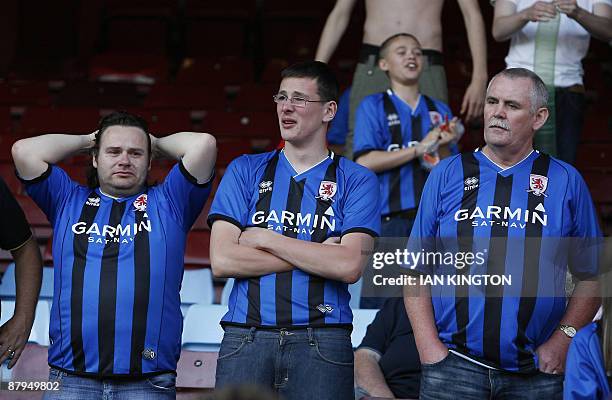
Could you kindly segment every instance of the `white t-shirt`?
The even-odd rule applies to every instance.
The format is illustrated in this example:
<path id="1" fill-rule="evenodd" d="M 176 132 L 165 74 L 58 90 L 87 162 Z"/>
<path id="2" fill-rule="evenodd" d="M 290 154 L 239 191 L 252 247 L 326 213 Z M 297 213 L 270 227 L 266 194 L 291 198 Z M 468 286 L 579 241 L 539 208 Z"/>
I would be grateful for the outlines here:
<path id="1" fill-rule="evenodd" d="M 583 84 L 583 70 L 581 62 L 588 50 L 590 38 L 590 34 L 576 21 L 561 13 L 555 60 L 555 70 L 554 83 L 555 87 L 567 87 L 577 84 Z M 534 71 L 535 38 L 538 22 L 528 22 L 523 28 L 512 35 L 509 51 L 505 60 L 508 68 L 521 67 Z M 603 3 L 612 6 L 612 0 L 577 0 L 578 6 L 592 13 L 594 4 Z M 509 0 L 517 6 L 516 12 L 519 12 L 529 7 L 537 1 L 534 0 Z"/>

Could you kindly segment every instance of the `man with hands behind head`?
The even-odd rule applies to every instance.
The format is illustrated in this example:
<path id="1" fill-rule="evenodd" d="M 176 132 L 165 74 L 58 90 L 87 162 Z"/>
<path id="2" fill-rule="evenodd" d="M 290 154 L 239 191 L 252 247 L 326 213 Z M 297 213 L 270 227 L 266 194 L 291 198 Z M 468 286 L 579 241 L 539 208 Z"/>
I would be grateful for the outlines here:
<path id="1" fill-rule="evenodd" d="M 128 113 L 116 112 L 103 118 L 97 131 L 88 135 L 49 134 L 20 140 L 13 147 L 13 155 L 19 176 L 25 182 L 28 193 L 46 214 L 54 229 L 53 252 L 55 275 L 50 331 L 51 343 L 49 350 L 50 380 L 60 382 L 60 392 L 47 392 L 46 398 L 103 398 L 110 389 L 118 399 L 170 399 L 175 397 L 175 372 L 180 352 L 182 319 L 179 293 L 183 272 L 184 249 L 188 231 L 200 212 L 210 192 L 217 147 L 213 137 L 204 133 L 184 132 L 160 138 L 150 135 L 144 120 Z M 55 164 L 75 153 L 91 149 L 93 170 L 89 177 L 89 187 L 79 185 Z M 146 182 L 153 152 L 179 160 L 160 185 L 149 187 Z"/>

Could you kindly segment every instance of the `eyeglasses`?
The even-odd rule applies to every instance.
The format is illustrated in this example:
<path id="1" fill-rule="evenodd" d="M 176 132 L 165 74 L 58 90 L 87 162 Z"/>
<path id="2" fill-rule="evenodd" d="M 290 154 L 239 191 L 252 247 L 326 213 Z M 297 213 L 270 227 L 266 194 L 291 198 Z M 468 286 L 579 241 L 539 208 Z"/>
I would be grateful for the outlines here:
<path id="1" fill-rule="evenodd" d="M 303 108 L 307 106 L 305 105 L 310 102 L 320 103 L 324 103 L 330 100 L 309 100 L 304 98 L 298 97 L 293 97 L 289 98 L 287 95 L 281 94 L 277 94 L 273 96 L 274 103 L 281 104 L 288 101 L 292 106 L 299 107 Z"/>

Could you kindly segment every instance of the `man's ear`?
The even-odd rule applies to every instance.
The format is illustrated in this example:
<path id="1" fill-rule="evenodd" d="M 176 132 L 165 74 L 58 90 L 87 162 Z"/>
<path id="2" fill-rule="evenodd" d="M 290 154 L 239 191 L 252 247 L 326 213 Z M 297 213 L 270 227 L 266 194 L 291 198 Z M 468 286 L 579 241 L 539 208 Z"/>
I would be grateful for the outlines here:
<path id="1" fill-rule="evenodd" d="M 325 104 L 324 110 L 323 121 L 324 122 L 330 122 L 335 117 L 337 110 L 338 104 L 334 101 L 330 101 Z"/>
<path id="2" fill-rule="evenodd" d="M 97 166 L 97 154 L 93 153 L 92 156 L 92 164 L 94 168 L 97 168 L 98 164 Z"/>
<path id="3" fill-rule="evenodd" d="M 542 127 L 546 122 L 548 120 L 549 114 L 549 110 L 545 107 L 541 107 L 536 111 L 533 126 L 533 130 L 536 131 Z"/>
<path id="4" fill-rule="evenodd" d="M 389 70 L 387 61 L 383 58 L 380 58 L 378 62 L 378 65 L 381 70 L 385 72 L 386 72 Z"/>

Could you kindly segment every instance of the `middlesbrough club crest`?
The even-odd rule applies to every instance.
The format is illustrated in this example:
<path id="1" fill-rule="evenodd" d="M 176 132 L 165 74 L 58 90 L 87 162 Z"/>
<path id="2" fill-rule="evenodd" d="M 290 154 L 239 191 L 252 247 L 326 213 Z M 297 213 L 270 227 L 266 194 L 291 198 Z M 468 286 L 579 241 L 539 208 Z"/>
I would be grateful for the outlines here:
<path id="1" fill-rule="evenodd" d="M 429 111 L 429 113 L 431 124 L 434 127 L 438 127 L 438 126 L 443 124 L 444 121 L 442 116 L 439 112 L 435 111 Z"/>
<path id="2" fill-rule="evenodd" d="M 541 195 L 547 196 L 545 192 L 547 188 L 548 182 L 548 178 L 545 176 L 534 174 L 530 174 L 529 184 L 529 188 L 526 192 L 532 193 L 536 196 L 543 196 Z"/>
<path id="3" fill-rule="evenodd" d="M 329 200 L 333 201 L 333 197 L 336 193 L 337 188 L 337 184 L 335 182 L 329 181 L 321 181 L 318 193 L 319 195 L 315 198 L 320 199 L 324 201 L 329 201 Z"/>
<path id="4" fill-rule="evenodd" d="M 137 211 L 145 212 L 147 207 L 147 194 L 142 194 L 136 198 L 133 204 L 135 208 L 136 212 Z"/>

